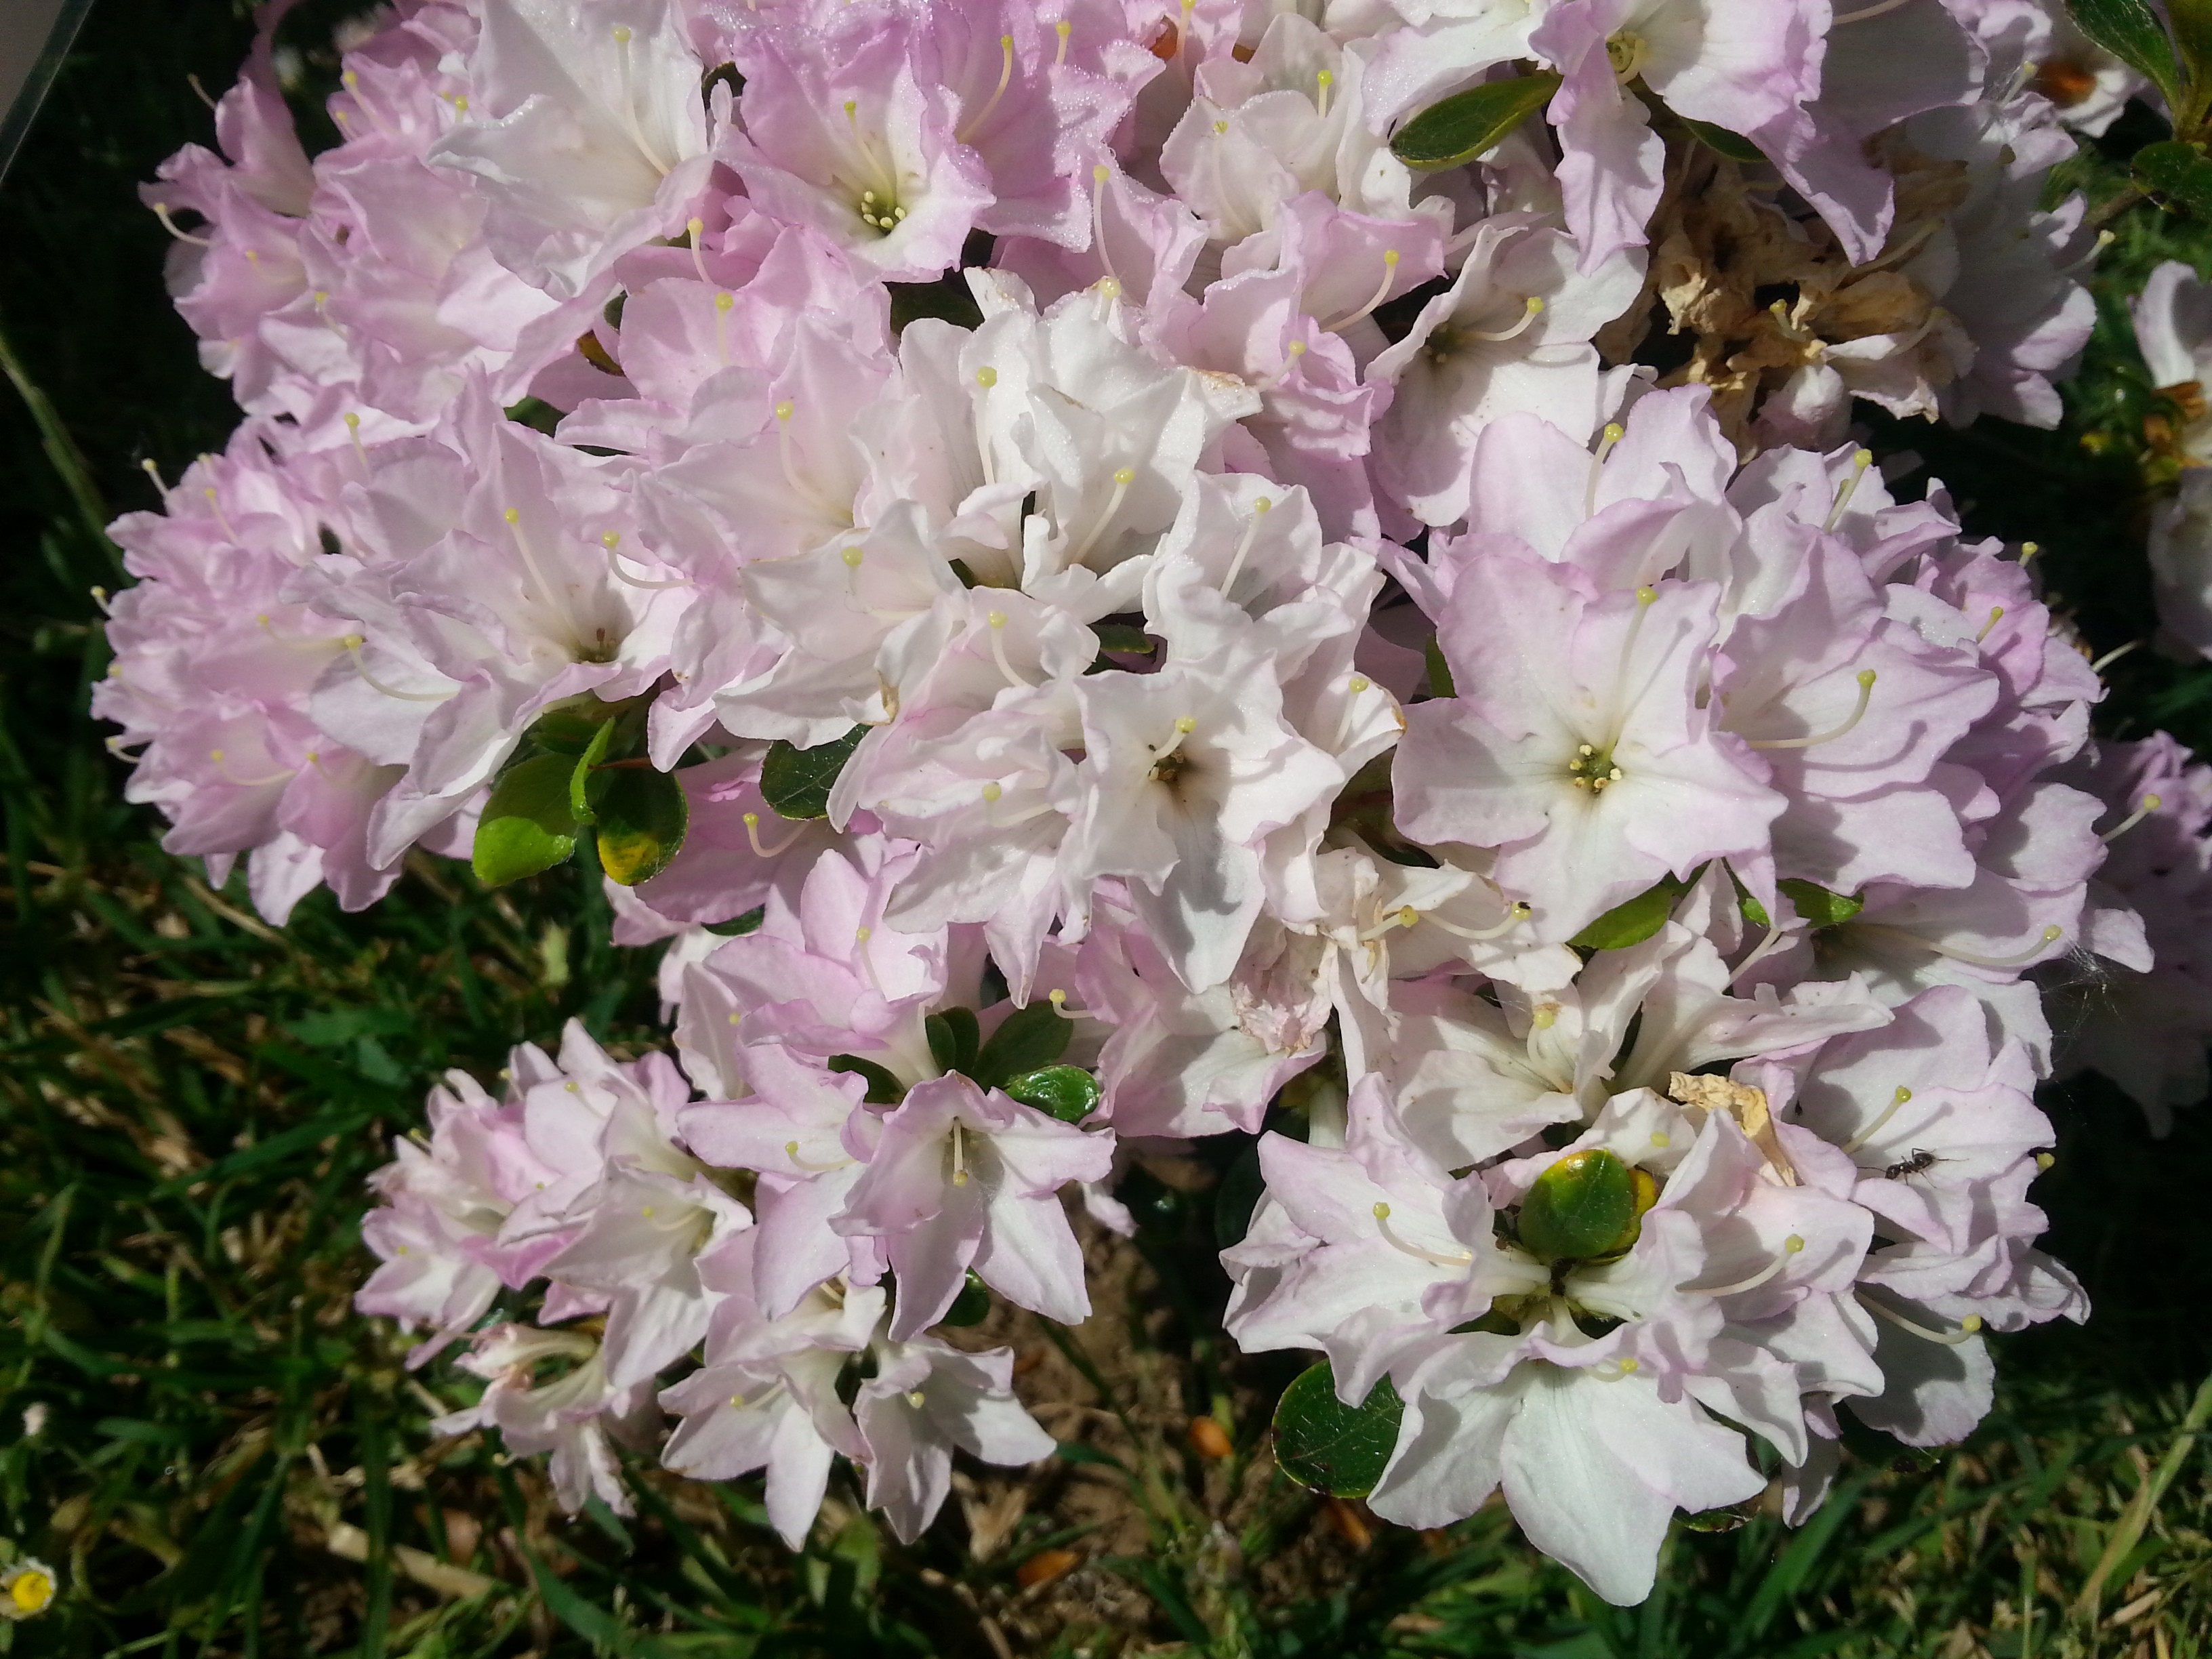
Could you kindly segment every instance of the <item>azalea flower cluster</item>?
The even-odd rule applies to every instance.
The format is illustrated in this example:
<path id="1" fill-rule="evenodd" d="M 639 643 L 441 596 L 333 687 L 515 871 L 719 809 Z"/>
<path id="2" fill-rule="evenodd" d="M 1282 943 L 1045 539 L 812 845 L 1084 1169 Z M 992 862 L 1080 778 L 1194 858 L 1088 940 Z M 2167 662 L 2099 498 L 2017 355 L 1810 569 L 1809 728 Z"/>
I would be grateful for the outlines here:
<path id="1" fill-rule="evenodd" d="M 141 582 L 112 602 L 116 668 L 97 696 L 179 853 L 235 860 L 273 921 L 320 884 L 366 906 L 417 846 L 520 875 L 595 834 L 624 944 L 658 943 L 677 1055 L 617 1061 L 573 1028 L 556 1058 L 518 1048 L 497 1097 L 456 1073 L 380 1180 L 363 1309 L 423 1329 L 487 1386 L 441 1427 L 547 1453 L 561 1501 L 625 1506 L 617 1442 L 708 1480 L 763 1470 L 775 1524 L 802 1543 L 841 1458 L 902 1539 L 944 1503 L 954 1450 L 1020 1466 L 1054 1446 L 1015 1396 L 1013 1354 L 963 1334 L 1000 1303 L 1066 1324 L 1089 1314 L 1085 1248 L 1134 1228 L 1115 1189 L 1127 1170 L 1248 1144 L 1265 1189 L 1224 1265 L 1237 1343 L 1325 1353 L 1341 1401 L 1401 1413 L 1374 1512 L 1432 1527 L 1503 1492 L 1529 1537 L 1617 1601 L 1644 1595 L 1670 1516 L 1744 1503 L 1780 1474 L 1795 1517 L 1821 1501 L 1848 1416 L 1916 1446 L 1959 1438 L 1990 1403 L 1985 1333 L 2086 1312 L 2028 1194 L 2052 1134 L 2031 1092 L 2055 1063 L 2044 988 L 2116 977 L 2195 1020 L 2156 1054 L 2094 1035 L 2072 1052 L 2163 1108 L 2201 1079 L 2204 1012 L 2173 890 L 2197 895 L 2212 793 L 2173 744 L 2092 745 L 2098 680 L 2012 550 L 1966 539 L 1940 488 L 1905 502 L 1845 431 L 1853 395 L 1900 412 L 2045 419 L 2089 325 L 2078 204 L 2038 209 L 2042 174 L 2131 89 L 2036 5 L 1894 0 L 1837 15 L 1819 0 L 1359 0 L 1304 9 L 1237 0 L 793 0 L 742 8 L 656 0 L 412 0 L 350 42 L 332 112 L 343 142 L 307 160 L 262 48 L 217 112 L 221 148 L 174 157 L 148 198 L 174 230 L 177 302 L 247 413 L 234 441 L 115 529 Z M 1679 364 L 1665 379 L 1632 356 L 1650 334 Z"/>

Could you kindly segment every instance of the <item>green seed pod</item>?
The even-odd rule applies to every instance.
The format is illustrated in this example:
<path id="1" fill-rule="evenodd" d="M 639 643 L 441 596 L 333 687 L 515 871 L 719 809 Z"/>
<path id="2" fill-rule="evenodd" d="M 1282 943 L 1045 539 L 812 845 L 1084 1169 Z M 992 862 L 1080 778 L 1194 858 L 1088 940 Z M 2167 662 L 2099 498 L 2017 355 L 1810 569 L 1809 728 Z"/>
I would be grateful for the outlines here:
<path id="1" fill-rule="evenodd" d="M 1590 1260 L 1613 1255 L 1632 1245 L 1639 1231 L 1639 1192 L 1635 1173 L 1611 1152 L 1593 1148 L 1573 1153 L 1559 1160 L 1540 1176 L 1522 1200 L 1518 1217 L 1518 1242 L 1531 1254 L 1545 1261 Z"/>

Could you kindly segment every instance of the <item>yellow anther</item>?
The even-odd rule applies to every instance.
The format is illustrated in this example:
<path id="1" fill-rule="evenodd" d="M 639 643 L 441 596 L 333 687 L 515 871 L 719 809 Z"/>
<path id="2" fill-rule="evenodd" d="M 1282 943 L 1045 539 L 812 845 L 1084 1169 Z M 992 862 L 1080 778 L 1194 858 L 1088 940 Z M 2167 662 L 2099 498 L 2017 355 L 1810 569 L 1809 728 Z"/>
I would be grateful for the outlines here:
<path id="1" fill-rule="evenodd" d="M 1197 723 L 1194 718 L 1188 715 L 1176 719 L 1174 727 L 1179 734 L 1188 735 L 1196 729 Z"/>
<path id="2" fill-rule="evenodd" d="M 735 302 L 733 294 L 725 290 L 717 292 L 714 303 L 718 312 L 726 313 L 732 310 Z M 779 418 L 788 418 L 785 415 Z"/>
<path id="3" fill-rule="evenodd" d="M 849 568 L 857 569 L 863 562 L 864 555 L 860 547 L 854 545 L 847 547 L 841 551 L 840 556 L 842 562 Z"/>
<path id="4" fill-rule="evenodd" d="M 995 781 L 989 781 L 983 784 L 981 793 L 986 804 L 995 804 L 1003 795 L 1002 787 Z"/>
<path id="5" fill-rule="evenodd" d="M 510 526 L 519 525 L 521 516 L 518 508 L 511 507 L 504 511 L 502 516 L 505 522 Z"/>
<path id="6" fill-rule="evenodd" d="M 1126 487 L 1133 482 L 1136 475 L 1134 470 L 1125 466 L 1116 471 L 1112 476 L 1112 480 L 1115 484 Z"/>
<path id="7" fill-rule="evenodd" d="M 998 374 L 994 368 L 987 365 L 979 368 L 975 374 L 975 379 L 979 386 L 988 390 L 994 386 L 999 378 Z"/>
<path id="8" fill-rule="evenodd" d="M 789 399 L 779 401 L 774 407 L 775 417 L 781 422 L 787 422 L 792 419 L 795 410 L 795 404 Z"/>

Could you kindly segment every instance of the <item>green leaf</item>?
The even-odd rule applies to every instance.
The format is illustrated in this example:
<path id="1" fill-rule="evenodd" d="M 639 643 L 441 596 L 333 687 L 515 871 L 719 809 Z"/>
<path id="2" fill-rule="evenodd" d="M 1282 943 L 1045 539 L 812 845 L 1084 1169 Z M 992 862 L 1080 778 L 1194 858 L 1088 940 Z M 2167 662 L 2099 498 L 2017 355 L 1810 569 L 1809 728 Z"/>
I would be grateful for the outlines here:
<path id="1" fill-rule="evenodd" d="M 984 1088 L 1001 1086 L 1012 1078 L 1055 1064 L 1065 1051 L 1072 1036 L 1072 1024 L 1048 1001 L 1036 1001 L 1008 1015 L 981 1048 L 970 1076 Z"/>
<path id="2" fill-rule="evenodd" d="M 764 919 L 764 905 L 757 907 L 726 921 L 703 924 L 708 933 L 725 937 L 744 936 L 757 931 Z"/>
<path id="3" fill-rule="evenodd" d="M 2208 97 L 2211 96 L 2212 65 L 2212 0 L 2166 0 L 2166 10 L 2188 79 L 2188 109 L 2175 112 L 2178 130 L 2194 130 L 2203 120 Z"/>
<path id="4" fill-rule="evenodd" d="M 588 825 L 597 821 L 590 787 L 593 769 L 605 761 L 615 735 L 616 723 L 611 720 L 599 725 L 573 769 L 569 780 L 570 808 L 579 823 Z"/>
<path id="5" fill-rule="evenodd" d="M 828 1062 L 829 1070 L 861 1076 L 869 1085 L 864 1098 L 868 1103 L 896 1105 L 904 1098 L 905 1086 L 896 1075 L 878 1062 L 848 1054 L 841 1054 L 831 1057 Z"/>
<path id="6" fill-rule="evenodd" d="M 1777 883 L 1780 892 L 1790 900 L 1799 918 L 1817 928 L 1836 926 L 1853 919 L 1863 907 L 1863 901 L 1857 896 L 1839 895 L 1808 881 L 1797 878 L 1784 878 Z"/>
<path id="7" fill-rule="evenodd" d="M 1731 867 L 1727 868 L 1735 894 L 1740 911 L 1745 919 L 1754 926 L 1769 928 L 1773 924 L 1764 904 L 1747 890 Z"/>
<path id="8" fill-rule="evenodd" d="M 1054 1065 L 1024 1073 L 1008 1079 L 1001 1087 L 1010 1097 L 1073 1125 L 1087 1117 L 1098 1105 L 1103 1094 L 1097 1078 L 1090 1072 L 1073 1066 Z"/>
<path id="9" fill-rule="evenodd" d="M 909 323 L 923 318 L 939 319 L 963 329 L 974 330 L 982 320 L 981 312 L 963 274 L 956 271 L 933 283 L 888 283 L 890 323 L 894 331 L 901 333 Z"/>
<path id="10" fill-rule="evenodd" d="M 981 1323 L 991 1312 L 991 1302 L 988 1291 L 978 1276 L 971 1270 L 967 1273 L 964 1285 L 939 1323 L 948 1326 L 968 1327 Z"/>
<path id="11" fill-rule="evenodd" d="M 1439 698 L 1455 697 L 1455 684 L 1452 672 L 1437 637 L 1432 635 L 1425 647 L 1425 656 L 1428 689 L 1432 696 Z"/>
<path id="12" fill-rule="evenodd" d="M 1546 70 L 1474 87 L 1447 97 L 1414 117 L 1393 137 L 1390 148 L 1401 161 L 1417 171 L 1437 171 L 1463 165 L 1496 146 L 1551 99 L 1562 82 L 1559 73 Z"/>
<path id="13" fill-rule="evenodd" d="M 531 757 L 511 768 L 498 779 L 487 802 L 475 836 L 471 862 L 477 878 L 488 887 L 497 887 L 544 871 L 568 860 L 574 851 L 578 825 L 570 806 L 569 779 L 575 764 L 567 755 L 546 754 Z"/>
<path id="14" fill-rule="evenodd" d="M 555 703 L 543 710 L 526 734 L 527 740 L 541 749 L 575 756 L 583 755 L 605 729 L 623 713 L 624 704 L 604 702 L 595 696 L 587 693 Z"/>
<path id="15" fill-rule="evenodd" d="M 1265 1188 L 1256 1140 L 1247 1145 L 1224 1172 L 1214 1194 L 1213 1230 L 1217 1246 L 1224 1250 L 1242 1243 L 1249 1230 L 1251 1216 Z"/>
<path id="16" fill-rule="evenodd" d="M 1132 654 L 1150 654 L 1155 650 L 1154 642 L 1142 628 L 1133 624 L 1102 621 L 1091 625 L 1103 652 Z"/>
<path id="17" fill-rule="evenodd" d="M 1273 1419 L 1275 1461 L 1285 1474 L 1310 1488 L 1339 1498 L 1360 1498 L 1373 1491 L 1395 1447 L 1404 1406 L 1386 1376 L 1358 1407 L 1346 1406 L 1339 1399 L 1330 1366 L 1325 1361 L 1303 1373 L 1284 1391 Z"/>
<path id="18" fill-rule="evenodd" d="M 827 817 L 829 799 L 839 774 L 869 728 L 857 725 L 842 738 L 811 749 L 800 750 L 781 739 L 772 744 L 762 768 L 761 791 L 768 805 L 782 817 L 793 820 L 818 819 Z"/>
<path id="19" fill-rule="evenodd" d="M 2176 142 L 2166 142 L 2149 145 L 2136 154 L 2132 168 L 2135 183 L 2166 207 L 2182 210 L 2195 217 L 2212 219 L 2212 161 L 2196 146 Z"/>
<path id="20" fill-rule="evenodd" d="M 674 775 L 644 767 L 595 771 L 590 779 L 590 793 L 596 813 L 598 852 L 605 874 L 619 884 L 632 887 L 663 872 L 680 850 L 688 830 L 688 800 Z"/>
<path id="21" fill-rule="evenodd" d="M 975 1012 L 965 1007 L 953 1007 L 927 1016 L 923 1024 L 933 1060 L 943 1072 L 969 1073 L 975 1065 L 980 1041 L 978 1025 Z"/>
<path id="22" fill-rule="evenodd" d="M 1756 163 L 1765 160 L 1764 153 L 1752 140 L 1722 126 L 1680 116 L 1684 125 L 1698 141 L 1725 158 L 1742 163 Z"/>
<path id="23" fill-rule="evenodd" d="M 2094 42 L 2149 78 L 2166 96 L 2170 109 L 2179 109 L 2182 101 L 2178 94 L 2182 78 L 2171 40 L 2151 0 L 2068 0 L 2068 8 L 2076 26 Z"/>
<path id="24" fill-rule="evenodd" d="M 1588 950 L 1622 949 L 1650 939 L 1666 923 L 1677 900 L 1687 890 L 1692 883 L 1669 875 L 1649 889 L 1595 919 L 1569 941 L 1576 948 Z"/>
<path id="25" fill-rule="evenodd" d="M 1639 1227 L 1637 1184 L 1632 1171 L 1617 1155 L 1601 1148 L 1589 1148 L 1559 1159 L 1540 1175 L 1522 1201 L 1517 1221 L 1517 1238 L 1523 1249 L 1544 1261 L 1592 1260 L 1616 1253 L 1633 1242 Z"/>

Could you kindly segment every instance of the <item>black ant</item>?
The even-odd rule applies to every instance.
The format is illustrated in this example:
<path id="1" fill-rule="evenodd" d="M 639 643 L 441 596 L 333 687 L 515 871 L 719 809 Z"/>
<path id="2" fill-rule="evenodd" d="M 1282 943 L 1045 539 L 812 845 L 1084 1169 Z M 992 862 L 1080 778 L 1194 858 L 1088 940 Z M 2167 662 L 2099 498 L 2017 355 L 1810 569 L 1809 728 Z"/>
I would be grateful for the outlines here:
<path id="1" fill-rule="evenodd" d="M 1936 1154 L 1924 1149 L 1914 1148 L 1907 1158 L 1891 1164 L 1884 1171 L 1885 1179 L 1901 1180 L 1923 1172 L 1943 1160 Z"/>

